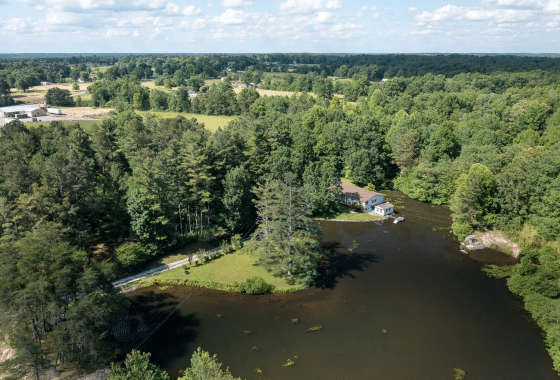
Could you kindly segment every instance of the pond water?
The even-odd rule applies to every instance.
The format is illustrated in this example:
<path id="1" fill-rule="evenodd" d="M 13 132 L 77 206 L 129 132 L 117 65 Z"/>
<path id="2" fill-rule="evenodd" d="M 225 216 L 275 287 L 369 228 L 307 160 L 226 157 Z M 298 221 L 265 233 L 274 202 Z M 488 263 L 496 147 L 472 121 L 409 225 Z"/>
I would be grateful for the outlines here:
<path id="1" fill-rule="evenodd" d="M 484 262 L 508 263 L 511 258 L 489 249 L 467 256 L 460 252 L 457 240 L 450 232 L 450 213 L 444 208 L 420 203 L 393 193 L 389 197 L 407 221 L 394 225 L 391 220 L 364 223 L 320 222 L 326 244 L 334 253 L 327 262 L 322 263 L 318 285 L 305 291 L 288 294 L 253 296 L 183 286 L 145 288 L 128 294 L 133 304 L 130 318 L 122 325 L 130 334 L 119 342 L 124 350 L 135 348 L 152 353 L 152 360 L 175 377 L 189 365 L 191 353 L 199 346 L 213 354 L 237 376 L 246 379 L 411 379 L 422 380 L 453 379 L 453 367 L 465 370 L 469 380 L 528 379 L 558 380 L 540 334 L 522 308 L 522 303 L 510 294 L 504 282 L 487 277 L 481 270 Z M 305 333 L 305 329 L 317 325 L 324 326 L 320 331 Z M 360 245 L 352 253 L 348 249 L 355 240 Z M 289 358 L 296 364 L 284 367 Z M 299 323 L 293 325 L 292 318 L 299 318 Z M 257 366 L 264 373 L 256 373 Z"/>

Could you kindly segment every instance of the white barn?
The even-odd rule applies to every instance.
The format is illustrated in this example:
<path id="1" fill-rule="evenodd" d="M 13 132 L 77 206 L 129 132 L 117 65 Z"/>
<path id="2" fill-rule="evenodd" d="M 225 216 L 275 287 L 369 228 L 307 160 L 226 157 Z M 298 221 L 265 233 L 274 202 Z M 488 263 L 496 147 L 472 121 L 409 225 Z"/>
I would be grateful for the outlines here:
<path id="1" fill-rule="evenodd" d="M 360 204 L 363 209 L 368 212 L 384 216 L 394 214 L 394 206 L 390 203 L 385 201 L 383 194 L 370 191 L 354 185 L 347 184 L 342 182 L 341 187 L 342 192 L 340 202 L 346 205 Z"/>
<path id="2" fill-rule="evenodd" d="M 31 117 L 46 116 L 47 114 L 46 109 L 37 105 L 19 105 L 15 106 L 4 107 L 0 108 L 0 117 L 7 118 L 20 118 Z"/>

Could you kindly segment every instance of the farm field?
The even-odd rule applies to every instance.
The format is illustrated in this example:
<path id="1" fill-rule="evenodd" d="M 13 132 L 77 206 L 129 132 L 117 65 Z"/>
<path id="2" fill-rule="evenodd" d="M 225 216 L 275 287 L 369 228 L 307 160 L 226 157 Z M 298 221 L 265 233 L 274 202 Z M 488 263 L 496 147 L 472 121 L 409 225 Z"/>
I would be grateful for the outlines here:
<path id="1" fill-rule="evenodd" d="M 194 118 L 200 123 L 204 124 L 205 128 L 212 132 L 217 131 L 219 127 L 223 128 L 231 121 L 236 118 L 232 116 L 213 116 L 198 114 L 189 113 L 167 112 L 156 112 L 148 111 L 149 113 L 157 118 L 163 119 L 166 118 L 173 118 L 178 116 L 182 116 L 189 119 Z M 146 116 L 147 112 L 140 111 L 136 111 L 136 113 L 142 116 Z"/>

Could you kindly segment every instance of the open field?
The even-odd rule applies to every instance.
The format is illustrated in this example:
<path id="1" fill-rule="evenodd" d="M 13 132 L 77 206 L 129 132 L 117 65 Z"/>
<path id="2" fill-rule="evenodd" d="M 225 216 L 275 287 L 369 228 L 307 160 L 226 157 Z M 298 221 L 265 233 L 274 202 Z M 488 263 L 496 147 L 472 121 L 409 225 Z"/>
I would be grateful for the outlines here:
<path id="1" fill-rule="evenodd" d="M 11 89 L 11 95 L 15 102 L 29 103 L 35 103 L 44 101 L 45 95 L 48 89 L 57 87 L 63 89 L 69 90 L 71 94 L 75 94 L 86 91 L 88 86 L 92 84 L 91 82 L 87 83 L 78 83 L 79 87 L 79 91 L 75 91 L 72 89 L 73 83 L 59 83 L 47 85 L 34 86 L 23 92 L 16 89 Z"/>
<path id="2" fill-rule="evenodd" d="M 189 119 L 194 118 L 200 123 L 204 124 L 205 128 L 213 132 L 217 131 L 219 127 L 223 128 L 232 120 L 236 118 L 233 116 L 210 116 L 206 115 L 189 113 L 167 112 L 155 112 L 149 111 L 149 113 L 157 118 L 163 119 L 166 118 L 173 118 L 178 116 L 182 116 Z M 135 112 L 142 116 L 146 116 L 147 112 L 137 111 Z"/>
<path id="3" fill-rule="evenodd" d="M 85 117 L 99 118 L 99 117 L 108 115 L 114 109 L 106 108 L 82 107 L 55 107 L 61 109 L 63 114 L 58 117 L 62 119 L 66 117 L 78 118 Z"/>
<path id="4" fill-rule="evenodd" d="M 144 81 L 140 82 L 141 85 L 148 88 L 153 89 L 157 89 L 159 90 L 168 92 L 170 90 L 162 86 L 156 86 L 155 84 L 155 80 L 153 81 Z"/>
<path id="5" fill-rule="evenodd" d="M 188 274 L 184 275 L 184 269 L 181 267 L 170 270 L 163 273 L 135 283 L 135 285 L 146 285 L 181 284 L 201 286 L 218 289 L 233 290 L 236 282 L 240 283 L 253 276 L 260 276 L 268 283 L 274 285 L 274 292 L 282 292 L 293 291 L 301 289 L 298 285 L 288 285 L 283 278 L 275 277 L 261 267 L 255 265 L 257 258 L 249 254 L 244 254 L 239 251 L 196 266 L 194 263 L 188 266 Z"/>

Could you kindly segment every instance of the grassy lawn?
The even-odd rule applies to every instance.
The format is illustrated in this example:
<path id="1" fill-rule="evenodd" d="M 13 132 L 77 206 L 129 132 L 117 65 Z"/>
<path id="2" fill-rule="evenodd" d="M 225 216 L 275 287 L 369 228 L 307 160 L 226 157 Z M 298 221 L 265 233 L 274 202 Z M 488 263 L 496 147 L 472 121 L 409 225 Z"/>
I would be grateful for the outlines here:
<path id="1" fill-rule="evenodd" d="M 371 215 L 367 213 L 363 212 L 351 212 L 350 208 L 342 204 L 338 204 L 336 212 L 332 214 L 321 216 L 323 218 L 333 220 L 349 220 L 362 221 L 383 219 L 385 217 Z"/>
<path id="2" fill-rule="evenodd" d="M 183 284 L 188 285 L 201 286 L 209 288 L 235 291 L 235 282 L 240 283 L 253 276 L 260 276 L 268 283 L 275 287 L 274 292 L 288 292 L 302 289 L 298 285 L 288 285 L 283 278 L 275 277 L 259 266 L 254 265 L 257 258 L 249 254 L 244 254 L 239 251 L 202 264 L 198 266 L 192 264 L 188 268 L 188 274 L 184 275 L 182 267 L 173 269 L 156 276 L 151 277 L 132 284 L 133 285 L 139 285 Z"/>
<path id="3" fill-rule="evenodd" d="M 195 118 L 199 123 L 203 123 L 206 129 L 212 132 L 216 132 L 219 127 L 223 128 L 232 120 L 236 118 L 233 116 L 211 116 L 199 114 L 186 113 L 168 112 L 149 112 L 157 118 L 173 118 L 178 116 L 182 116 L 188 119 Z M 135 111 L 140 115 L 144 116 L 146 112 L 139 111 Z"/>

